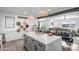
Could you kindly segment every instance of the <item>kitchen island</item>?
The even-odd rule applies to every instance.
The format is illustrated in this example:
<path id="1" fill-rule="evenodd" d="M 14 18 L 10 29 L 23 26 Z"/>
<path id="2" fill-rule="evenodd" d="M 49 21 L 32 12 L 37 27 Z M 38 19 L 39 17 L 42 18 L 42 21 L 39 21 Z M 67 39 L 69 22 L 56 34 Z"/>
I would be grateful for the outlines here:
<path id="1" fill-rule="evenodd" d="M 61 51 L 62 49 L 62 44 L 61 41 L 62 43 L 62 38 L 59 36 L 54 36 L 56 35 L 50 36 L 47 35 L 49 34 L 44 34 L 33 32 L 26 32 L 28 33 L 24 33 L 24 47 L 27 48 L 28 51 Z"/>

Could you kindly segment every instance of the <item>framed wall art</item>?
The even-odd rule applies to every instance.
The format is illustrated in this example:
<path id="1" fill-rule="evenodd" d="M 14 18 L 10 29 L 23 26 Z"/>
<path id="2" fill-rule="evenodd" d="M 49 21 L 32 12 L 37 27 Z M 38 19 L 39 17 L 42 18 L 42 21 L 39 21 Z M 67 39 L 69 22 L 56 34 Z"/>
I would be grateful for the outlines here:
<path id="1" fill-rule="evenodd" d="M 7 16 L 5 16 L 5 28 L 15 28 L 15 17 Z"/>

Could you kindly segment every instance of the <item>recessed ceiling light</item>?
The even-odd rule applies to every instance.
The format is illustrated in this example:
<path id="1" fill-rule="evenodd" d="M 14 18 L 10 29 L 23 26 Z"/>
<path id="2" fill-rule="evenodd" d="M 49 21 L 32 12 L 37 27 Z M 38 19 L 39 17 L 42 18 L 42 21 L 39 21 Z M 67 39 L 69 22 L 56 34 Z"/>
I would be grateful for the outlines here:
<path id="1" fill-rule="evenodd" d="M 51 9 L 48 9 L 48 11 L 51 11 Z"/>
<path id="2" fill-rule="evenodd" d="M 23 12 L 24 15 L 28 13 L 27 12 Z"/>

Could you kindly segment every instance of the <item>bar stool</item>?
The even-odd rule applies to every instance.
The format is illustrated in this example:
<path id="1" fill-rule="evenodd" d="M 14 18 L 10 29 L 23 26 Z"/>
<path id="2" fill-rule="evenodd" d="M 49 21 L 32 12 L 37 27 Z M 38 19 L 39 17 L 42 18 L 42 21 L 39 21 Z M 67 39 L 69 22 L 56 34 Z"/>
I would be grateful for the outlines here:
<path id="1" fill-rule="evenodd" d="M 2 41 L 2 35 L 0 35 L 0 42 L 1 52 L 3 50 Z"/>

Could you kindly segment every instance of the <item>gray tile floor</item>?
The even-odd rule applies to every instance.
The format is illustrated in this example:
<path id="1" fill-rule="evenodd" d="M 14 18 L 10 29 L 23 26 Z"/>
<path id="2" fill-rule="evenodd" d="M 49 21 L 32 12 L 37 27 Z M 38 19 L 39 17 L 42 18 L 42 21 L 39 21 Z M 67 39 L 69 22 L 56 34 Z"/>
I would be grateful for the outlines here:
<path id="1" fill-rule="evenodd" d="M 28 50 L 24 48 L 24 43 L 22 39 L 20 39 L 18 40 L 10 41 L 5 43 L 4 45 L 3 43 L 3 51 L 26 51 Z M 62 42 L 62 51 L 79 51 L 79 45 L 75 44 L 76 43 L 71 43 L 63 41 Z"/>

